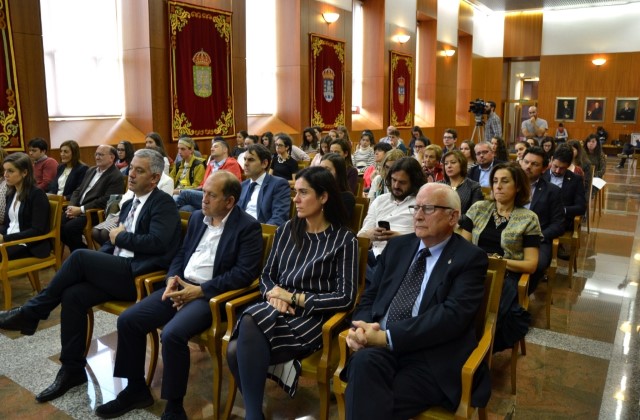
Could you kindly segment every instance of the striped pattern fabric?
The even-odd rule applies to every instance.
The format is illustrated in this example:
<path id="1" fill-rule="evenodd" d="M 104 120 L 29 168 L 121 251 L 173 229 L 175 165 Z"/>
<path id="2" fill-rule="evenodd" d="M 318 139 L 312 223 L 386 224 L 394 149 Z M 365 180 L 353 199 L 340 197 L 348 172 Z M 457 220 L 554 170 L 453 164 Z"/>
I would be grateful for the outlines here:
<path id="1" fill-rule="evenodd" d="M 323 232 L 316 234 L 306 234 L 300 248 L 295 245 L 291 232 L 291 221 L 288 221 L 276 231 L 273 247 L 261 276 L 260 288 L 263 295 L 277 285 L 291 292 L 305 293 L 305 308 L 298 307 L 294 316 L 281 314 L 266 302 L 256 304 L 246 309 L 245 314 L 251 314 L 270 342 L 272 349 L 283 351 L 291 350 L 292 355 L 307 354 L 320 348 L 322 344 L 321 333 L 323 324 L 336 312 L 350 308 L 354 303 L 357 290 L 358 266 L 358 246 L 356 236 L 345 227 L 338 228 L 331 226 Z M 271 371 L 278 374 L 281 386 L 293 397 L 299 371 L 299 363 L 289 363 L 289 369 L 279 366 L 272 367 Z"/>

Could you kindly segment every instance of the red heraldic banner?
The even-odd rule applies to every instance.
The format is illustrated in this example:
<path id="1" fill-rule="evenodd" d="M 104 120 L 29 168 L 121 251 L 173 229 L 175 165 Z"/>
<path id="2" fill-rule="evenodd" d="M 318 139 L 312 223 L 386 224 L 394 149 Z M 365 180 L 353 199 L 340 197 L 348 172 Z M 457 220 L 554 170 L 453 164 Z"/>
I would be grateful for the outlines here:
<path id="1" fill-rule="evenodd" d="M 9 13 L 7 0 L 0 0 L 0 29 L 2 38 L 0 42 L 0 54 L 2 58 L 2 64 L 0 64 L 0 93 L 4 99 L 0 101 L 0 146 L 8 151 L 24 151 L 24 144 L 17 83 L 15 67 L 15 60 L 12 37 L 10 17 Z"/>
<path id="2" fill-rule="evenodd" d="M 413 71 L 413 57 L 392 51 L 390 53 L 390 66 L 391 70 L 390 75 L 390 124 L 398 128 L 405 128 L 413 126 L 413 114 L 412 109 L 411 94 L 413 87 L 412 75 Z"/>
<path id="3" fill-rule="evenodd" d="M 345 60 L 345 42 L 331 39 L 315 34 L 310 34 L 311 80 L 311 126 L 320 126 L 324 130 L 329 130 L 345 124 L 344 64 Z"/>
<path id="4" fill-rule="evenodd" d="M 231 54 L 232 36 L 231 13 L 169 1 L 171 87 L 172 107 L 172 137 L 175 141 L 182 136 L 189 136 L 195 139 L 208 139 L 214 136 L 230 137 L 235 135 Z"/>

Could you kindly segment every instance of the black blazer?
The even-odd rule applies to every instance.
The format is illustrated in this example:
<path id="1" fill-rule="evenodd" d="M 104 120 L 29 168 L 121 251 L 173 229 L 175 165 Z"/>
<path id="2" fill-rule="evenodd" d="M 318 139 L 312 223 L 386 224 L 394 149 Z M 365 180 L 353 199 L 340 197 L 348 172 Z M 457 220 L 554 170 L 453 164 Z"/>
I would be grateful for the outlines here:
<path id="1" fill-rule="evenodd" d="M 234 206 L 228 217 L 216 251 L 211 279 L 201 284 L 205 298 L 209 299 L 223 292 L 248 286 L 260 273 L 262 266 L 262 230 L 259 222 L 245 212 L 238 206 Z M 199 244 L 207 228 L 203 220 L 204 216 L 201 209 L 193 212 L 189 220 L 188 229 L 183 243 L 171 264 L 167 277 L 178 276 L 184 280 L 184 271 L 191 256 Z"/>
<path id="2" fill-rule="evenodd" d="M 73 167 L 67 178 L 62 195 L 65 200 L 69 200 L 74 191 L 79 187 L 83 180 L 89 167 L 82 163 L 80 163 L 74 167 Z M 58 167 L 56 176 L 50 183 L 47 189 L 47 193 L 58 194 L 58 179 L 66 167 L 66 164 L 60 164 Z"/>
<path id="3" fill-rule="evenodd" d="M 171 196 L 156 188 L 151 194 L 140 211 L 136 221 L 135 233 L 121 232 L 116 238 L 115 245 L 108 241 L 103 244 L 99 251 L 113 254 L 115 246 L 135 252 L 131 263 L 131 269 L 134 276 L 160 270 L 166 270 L 169 266 L 180 245 L 181 231 L 180 217 L 174 201 Z M 129 200 L 122 205 L 119 217 L 120 223 L 124 223 L 134 200 Z"/>
<path id="4" fill-rule="evenodd" d="M 475 165 L 468 170 L 467 178 L 471 179 L 477 182 L 479 182 L 480 174 L 480 165 Z M 492 165 L 492 167 L 500 163 L 504 163 L 505 162 L 498 159 L 494 159 Z"/>
<path id="5" fill-rule="evenodd" d="M 28 238 L 45 234 L 49 232 L 50 228 L 50 206 L 45 192 L 34 186 L 30 191 L 25 201 L 21 203 L 18 213 L 18 219 L 20 227 L 20 232 L 6 235 L 7 230 L 9 226 L 9 211 L 13 198 L 15 194 L 15 190 L 7 195 L 4 223 L 2 227 L 2 233 L 4 236 L 4 242 Z M 27 244 L 27 248 L 33 257 L 44 258 L 50 254 L 51 248 L 51 242 L 47 239 Z"/>
<path id="6" fill-rule="evenodd" d="M 564 225 L 565 217 L 560 188 L 550 183 L 541 176 L 537 183 L 532 202 L 529 207 L 538 217 L 543 236 L 544 236 L 543 242 L 551 243 L 553 239 L 562 235 L 565 230 Z"/>
<path id="7" fill-rule="evenodd" d="M 288 182 L 282 178 L 273 176 L 267 173 L 264 179 L 258 195 L 257 216 L 258 222 L 272 225 L 279 226 L 289 219 L 291 198 L 291 189 Z M 248 179 L 242 182 L 242 188 L 240 197 L 237 204 L 245 211 L 249 200 L 248 194 L 248 190 L 252 180 Z"/>
<path id="8" fill-rule="evenodd" d="M 567 170 L 564 175 L 563 180 L 563 185 L 561 189 L 561 198 L 564 206 L 565 230 L 573 230 L 573 219 L 577 216 L 583 216 L 586 211 L 586 202 L 583 178 L 569 170 Z M 550 169 L 544 172 L 542 177 L 550 183 Z"/>
<path id="9" fill-rule="evenodd" d="M 432 271 L 419 308 L 419 315 L 393 324 L 387 328 L 390 332 L 394 353 L 405 355 L 411 353 L 428 362 L 437 382 L 454 406 L 458 405 L 461 394 L 461 369 L 467 358 L 477 346 L 475 319 L 484 295 L 484 282 L 488 265 L 487 253 L 454 233 Z M 385 315 L 417 251 L 420 240 L 413 234 L 407 234 L 390 240 L 381 255 L 372 281 L 355 311 L 353 319 L 379 323 Z M 474 403 L 484 407 L 489 398 L 491 390 L 487 366 L 476 380 Z"/>
<path id="10" fill-rule="evenodd" d="M 97 167 L 92 167 L 86 171 L 85 177 L 79 187 L 73 193 L 70 200 L 71 206 L 84 206 L 86 210 L 97 208 L 101 209 L 105 208 L 107 202 L 111 194 L 122 194 L 124 191 L 123 175 L 115 165 L 111 165 L 102 175 L 91 190 L 87 193 L 82 202 L 80 201 L 85 190 L 87 189 L 97 170 Z"/>

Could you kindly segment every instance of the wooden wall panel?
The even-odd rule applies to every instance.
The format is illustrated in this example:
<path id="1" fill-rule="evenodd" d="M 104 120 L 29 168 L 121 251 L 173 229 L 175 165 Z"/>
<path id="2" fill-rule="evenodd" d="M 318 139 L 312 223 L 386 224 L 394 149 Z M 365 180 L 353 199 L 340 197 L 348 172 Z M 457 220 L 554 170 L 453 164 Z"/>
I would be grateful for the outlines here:
<path id="1" fill-rule="evenodd" d="M 364 27 L 363 85 L 362 110 L 363 116 L 374 124 L 373 129 L 382 129 L 388 118 L 384 116 L 388 113 L 388 89 L 385 84 L 386 80 L 385 75 L 388 71 L 388 58 L 385 54 L 385 7 L 384 0 L 371 0 L 363 3 Z"/>
<path id="2" fill-rule="evenodd" d="M 419 74 L 417 74 L 416 111 L 416 124 L 423 127 L 433 127 L 435 120 L 436 63 L 435 59 L 437 52 L 436 29 L 436 21 L 433 20 L 419 22 L 418 34 L 420 51 L 416 53 Z"/>
<path id="3" fill-rule="evenodd" d="M 542 33 L 542 23 L 543 21 L 541 12 L 523 12 L 521 13 L 512 13 L 505 15 L 504 32 L 504 42 L 503 57 L 537 57 L 541 55 Z"/>
<path id="4" fill-rule="evenodd" d="M 472 36 L 459 36 L 458 43 L 458 50 L 456 54 L 458 57 L 458 61 L 457 76 L 458 74 L 457 84 L 456 125 L 465 125 L 468 121 L 468 114 L 469 102 L 471 99 L 472 73 Z"/>
<path id="5" fill-rule="evenodd" d="M 623 134 L 640 131 L 640 123 L 630 124 L 624 124 L 614 123 L 614 110 L 616 97 L 640 97 L 640 82 L 636 73 L 630 70 L 640 65 L 640 52 L 633 53 L 611 53 L 604 55 L 607 59 L 606 64 L 600 67 L 593 65 L 591 61 L 595 56 L 591 54 L 580 55 L 542 56 L 540 62 L 539 105 L 539 114 L 548 121 L 550 128 L 549 132 L 553 134 L 559 122 L 554 120 L 556 97 L 564 96 L 577 97 L 576 122 L 564 122 L 571 138 L 583 139 L 595 130 L 598 125 L 602 125 L 609 133 L 612 140 Z M 604 123 L 584 122 L 585 102 L 585 97 L 607 97 Z"/>

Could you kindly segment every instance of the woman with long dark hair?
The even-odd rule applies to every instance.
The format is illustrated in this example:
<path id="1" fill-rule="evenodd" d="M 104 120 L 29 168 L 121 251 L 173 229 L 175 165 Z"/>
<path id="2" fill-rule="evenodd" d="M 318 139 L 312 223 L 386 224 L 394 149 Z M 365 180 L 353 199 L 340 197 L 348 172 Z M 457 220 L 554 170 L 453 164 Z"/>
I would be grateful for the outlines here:
<path id="1" fill-rule="evenodd" d="M 335 178 L 325 168 L 310 167 L 300 171 L 296 179 L 294 203 L 296 207 L 296 215 L 276 230 L 274 243 L 260 279 L 260 288 L 264 301 L 251 306 L 241 315 L 227 350 L 227 362 L 243 396 L 246 411 L 245 418 L 249 420 L 263 419 L 262 406 L 269 366 L 292 362 L 295 367 L 300 367 L 300 359 L 322 347 L 321 329 L 324 323 L 336 312 L 350 308 L 354 304 L 357 286 L 358 243 L 355 236 L 346 226 L 345 212 Z M 285 389 L 293 396 L 297 382 L 297 375 Z"/>
<path id="2" fill-rule="evenodd" d="M 534 274 L 538 263 L 539 248 L 542 236 L 537 215 L 523 206 L 530 201 L 530 183 L 525 173 L 518 164 L 501 163 L 494 166 L 490 175 L 492 199 L 479 201 L 472 205 L 460 223 L 463 230 L 461 235 L 484 250 L 490 255 L 505 259 L 507 266 L 507 274 L 504 281 L 497 322 L 494 345 L 494 351 L 499 351 L 514 346 L 528 331 L 531 318 L 529 313 L 518 304 L 518 294 L 517 285 L 522 273 Z"/>
<path id="3" fill-rule="evenodd" d="M 355 206 L 355 197 L 349 188 L 347 180 L 346 167 L 344 160 L 341 156 L 335 153 L 327 153 L 322 158 L 320 165 L 330 171 L 336 179 L 343 201 L 347 215 L 347 220 L 350 220 Z"/>
<path id="4" fill-rule="evenodd" d="M 311 127 L 308 127 L 303 130 L 302 138 L 302 142 L 301 149 L 306 153 L 312 153 L 316 152 L 318 148 L 319 140 L 317 137 L 315 130 Z"/>
<path id="5" fill-rule="evenodd" d="M 80 149 L 78 143 L 73 140 L 66 140 L 60 146 L 60 163 L 57 170 L 57 176 L 51 181 L 46 192 L 63 196 L 64 200 L 69 200 L 73 192 L 79 187 L 83 180 L 87 170 L 89 167 L 80 160 Z"/>
<path id="6" fill-rule="evenodd" d="M 116 167 L 124 174 L 122 175 L 128 175 L 129 170 L 129 166 L 133 157 L 134 153 L 134 149 L 132 143 L 126 140 L 122 140 L 116 147 L 117 153 L 117 158 L 115 162 Z"/>
<path id="7" fill-rule="evenodd" d="M 358 174 L 358 170 L 353 166 L 350 143 L 346 140 L 342 139 L 336 139 L 331 142 L 330 149 L 331 153 L 336 153 L 340 155 L 344 158 L 347 169 L 347 178 L 349 186 L 354 195 L 357 193 Z"/>
<path id="8" fill-rule="evenodd" d="M 33 165 L 29 156 L 21 152 L 16 152 L 6 157 L 3 162 L 4 176 L 7 186 L 6 206 L 4 217 L 4 223 L 0 231 L 0 242 L 4 243 L 16 240 L 24 239 L 45 234 L 50 230 L 49 219 L 50 208 L 46 193 L 37 187 L 33 171 Z M 34 256 L 40 258 L 48 257 L 51 249 L 51 242 L 47 239 L 32 243 L 28 243 L 24 246 L 19 244 L 7 247 L 7 253 L 10 260 Z"/>
<path id="9" fill-rule="evenodd" d="M 145 147 L 149 148 L 154 145 L 157 147 L 153 150 L 157 150 L 163 157 L 165 163 L 164 172 L 165 174 L 169 175 L 170 170 L 170 166 L 172 162 L 167 153 L 162 139 L 159 133 L 155 132 L 151 132 L 146 135 L 145 140 Z"/>

